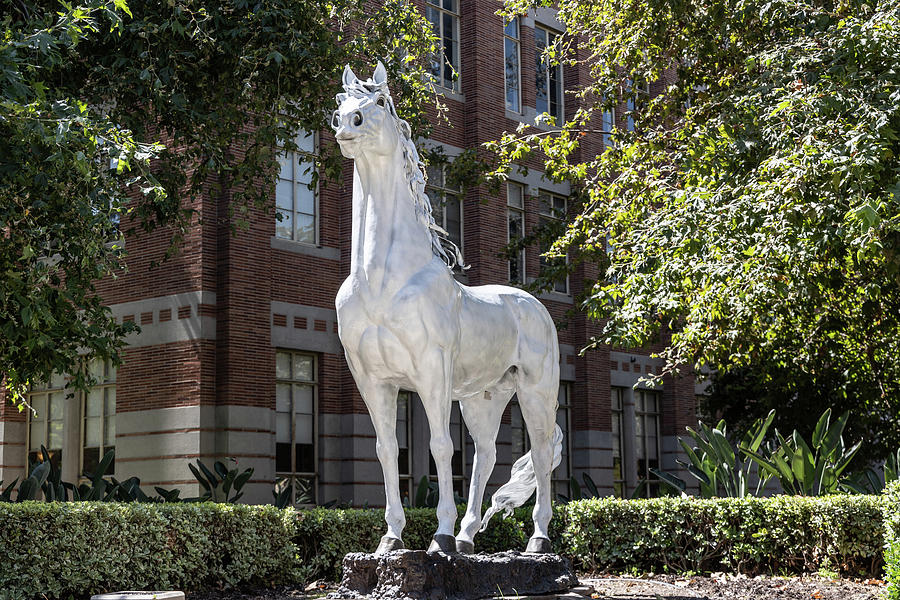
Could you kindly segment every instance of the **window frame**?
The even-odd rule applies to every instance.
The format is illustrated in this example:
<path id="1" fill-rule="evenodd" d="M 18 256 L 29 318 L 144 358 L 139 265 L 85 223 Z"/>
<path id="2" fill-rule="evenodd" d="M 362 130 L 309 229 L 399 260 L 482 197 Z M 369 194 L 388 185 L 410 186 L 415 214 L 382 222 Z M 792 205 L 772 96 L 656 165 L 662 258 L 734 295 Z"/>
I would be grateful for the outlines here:
<path id="1" fill-rule="evenodd" d="M 46 417 L 43 421 L 44 439 L 48 445 L 50 441 L 50 427 L 51 421 L 50 416 L 51 410 L 50 406 L 51 396 L 55 393 L 62 394 L 61 418 L 55 420 L 61 422 L 59 457 L 56 468 L 62 470 L 63 465 L 62 461 L 66 451 L 65 426 L 66 417 L 65 412 L 65 392 L 67 385 L 65 375 L 54 375 L 49 383 L 44 387 L 42 383 L 32 385 L 26 396 L 29 406 L 34 407 L 33 396 L 46 395 Z M 26 427 L 25 452 L 25 462 L 26 478 L 32 462 L 31 453 L 32 433 L 31 433 L 34 416 L 31 410 L 27 410 L 25 423 Z M 40 446 L 35 451 L 35 465 L 43 461 L 40 451 Z M 53 448 L 45 446 L 48 452 L 52 452 Z M 56 457 L 51 453 L 51 462 Z M 59 378 L 54 382 L 54 377 Z"/>
<path id="2" fill-rule="evenodd" d="M 561 33 L 541 25 L 535 25 L 534 31 L 535 35 L 535 109 L 538 115 L 546 114 L 553 118 L 557 126 L 565 119 L 565 109 L 564 94 L 565 86 L 563 70 L 563 65 L 559 62 L 551 64 L 540 48 L 538 41 L 538 32 L 543 32 L 545 36 L 544 49 L 552 46 Z M 537 78 L 543 68 L 545 75 L 543 83 L 546 87 L 546 95 L 547 110 L 542 112 L 538 106 L 539 89 L 537 83 Z M 550 74 L 553 69 L 557 70 L 558 88 L 558 114 L 552 114 L 551 86 L 552 78 Z"/>
<path id="3" fill-rule="evenodd" d="M 274 382 L 276 386 L 275 427 L 275 442 L 276 446 L 275 463 L 275 480 L 286 479 L 291 486 L 291 505 L 297 505 L 297 497 L 298 487 L 295 482 L 299 479 L 311 481 L 310 491 L 314 504 L 318 504 L 319 493 L 319 475 L 318 471 L 320 455 L 319 440 L 319 388 L 320 384 L 319 373 L 320 359 L 318 355 L 314 353 L 288 349 L 276 349 L 276 365 Z M 313 472 L 298 471 L 296 461 L 296 418 L 298 414 L 295 407 L 295 401 L 293 390 L 293 385 L 306 385 L 312 389 L 312 424 Z M 278 383 L 291 385 L 290 409 L 291 421 L 290 425 L 291 445 L 290 455 L 292 471 L 279 471 L 277 461 L 277 446 L 278 442 L 277 421 L 277 387 Z M 293 370 L 293 356 L 298 355 L 312 358 L 312 379 L 308 381 L 297 379 L 286 379 L 278 377 L 277 366 L 278 354 L 286 354 L 290 356 L 290 363 Z"/>
<path id="4" fill-rule="evenodd" d="M 559 381 L 558 400 L 565 396 L 565 403 L 559 402 L 556 415 L 556 423 L 559 425 L 560 413 L 563 413 L 565 426 L 563 430 L 563 438 L 562 443 L 565 449 L 559 465 L 551 473 L 551 488 L 557 495 L 561 493 L 568 496 L 570 489 L 570 482 L 573 476 L 572 463 L 571 408 L 572 383 L 567 381 Z M 566 475 L 564 478 L 557 476 L 558 470 L 563 464 L 565 460 Z"/>
<path id="5" fill-rule="evenodd" d="M 625 417 L 624 404 L 624 388 L 620 386 L 611 386 L 611 447 L 613 462 L 612 468 L 613 474 L 613 493 L 615 497 L 626 498 L 625 492 L 627 488 L 627 484 L 625 467 L 627 456 L 624 434 L 624 421 Z M 618 451 L 619 465 L 618 478 L 616 471 L 616 451 Z"/>
<path id="6" fill-rule="evenodd" d="M 433 27 L 433 23 L 429 17 L 429 10 L 436 11 L 440 18 L 440 31 L 432 31 L 440 41 L 440 48 L 435 54 L 440 55 L 440 64 L 441 74 L 438 79 L 432 71 L 430 74 L 436 87 L 457 94 L 461 93 L 461 78 L 460 49 L 461 45 L 460 34 L 460 0 L 449 0 L 455 3 L 456 11 L 444 8 L 444 4 L 448 0 L 425 0 L 425 17 Z M 443 15 L 450 15 L 453 29 L 451 42 L 455 40 L 456 48 L 455 58 L 457 65 L 447 59 L 445 51 L 445 36 Z M 455 76 L 450 87 L 446 86 L 444 80 L 444 72 L 447 65 Z"/>
<path id="7" fill-rule="evenodd" d="M 644 80 L 640 81 L 635 85 L 633 81 L 628 79 L 625 84 L 625 127 L 628 132 L 634 132 L 636 128 L 634 113 L 639 112 L 644 105 L 649 101 L 650 95 L 650 88 L 649 81 Z M 639 102 L 636 99 L 641 98 Z M 631 91 L 634 87 L 634 92 Z"/>
<path id="8" fill-rule="evenodd" d="M 650 472 L 650 468 L 661 469 L 662 450 L 661 445 L 662 393 L 656 390 L 649 390 L 637 388 L 634 392 L 635 438 L 635 455 L 632 460 L 636 461 L 639 481 L 646 481 L 646 497 L 655 497 L 659 495 L 660 481 Z M 654 450 L 656 466 L 651 467 L 648 452 L 648 438 L 646 425 L 647 421 L 652 421 L 655 429 L 655 446 Z M 646 400 L 649 396 L 655 399 L 655 411 L 646 410 Z M 644 465 L 642 470 L 639 461 L 639 448 L 642 449 Z M 639 422 L 643 423 L 642 427 L 637 426 Z"/>
<path id="9" fill-rule="evenodd" d="M 79 433 L 78 476 L 80 482 L 87 479 L 85 475 L 84 454 L 86 449 L 87 421 L 88 417 L 87 410 L 88 395 L 91 390 L 98 389 L 103 390 L 101 405 L 101 443 L 99 447 L 98 463 L 109 449 L 115 450 L 116 446 L 115 422 L 113 428 L 113 443 L 109 445 L 102 444 L 106 437 L 107 420 L 110 416 L 106 412 L 107 389 L 111 389 L 117 392 L 117 378 L 118 368 L 108 359 L 95 359 L 91 362 L 103 360 L 103 371 L 102 378 L 86 392 L 80 393 L 80 410 L 79 421 L 80 429 Z M 106 474 L 115 475 L 115 460 L 114 458 Z M 116 397 L 114 401 L 114 409 L 112 416 L 115 420 L 117 412 L 115 408 Z"/>
<path id="10" fill-rule="evenodd" d="M 428 172 L 437 169 L 434 173 L 439 173 L 440 177 L 439 184 L 435 185 L 432 181 L 431 172 L 428 173 L 428 177 L 426 183 L 426 193 L 431 201 L 432 207 L 432 214 L 434 215 L 436 205 L 435 201 L 428 192 L 432 190 L 436 191 L 439 197 L 440 221 L 436 220 L 437 224 L 450 234 L 451 233 L 447 226 L 447 203 L 446 198 L 449 196 L 453 197 L 458 207 L 459 225 L 459 242 L 457 245 L 461 253 L 465 254 L 464 248 L 465 242 L 464 213 L 461 189 L 448 187 L 446 180 L 446 164 L 441 164 L 428 167 Z M 457 265 L 457 268 L 461 269 L 463 265 Z M 451 237 L 451 241 L 455 242 Z"/>
<path id="11" fill-rule="evenodd" d="M 283 147 L 278 150 L 279 168 L 274 199 L 275 203 L 275 234 L 276 238 L 310 246 L 319 246 L 321 242 L 320 236 L 321 222 L 320 199 L 320 181 L 317 177 L 314 188 L 309 188 L 309 184 L 317 171 L 314 160 L 301 160 L 299 155 L 303 150 L 286 151 Z M 297 210 L 297 186 L 303 186 L 313 193 L 313 241 L 297 239 L 297 214 L 308 215 Z M 281 181 L 290 181 L 292 188 L 291 237 L 285 237 L 279 234 L 279 228 L 283 220 L 278 219 L 277 215 L 282 209 L 278 208 L 277 184 Z M 319 132 L 311 132 L 300 131 L 293 138 L 299 149 L 303 147 L 302 141 L 309 137 L 312 137 L 312 156 L 317 155 L 319 147 Z M 288 156 L 292 165 L 292 176 L 290 180 L 282 177 L 281 156 Z M 307 174 L 304 165 L 308 165 L 310 182 L 305 182 L 297 178 L 297 169 L 303 169 L 301 174 Z"/>
<path id="12" fill-rule="evenodd" d="M 538 197 L 539 215 L 539 223 L 544 224 L 551 220 L 557 222 L 564 222 L 568 211 L 568 197 L 548 191 L 541 190 Z M 551 291 L 557 293 L 567 295 L 571 293 L 570 286 L 569 275 L 567 271 L 564 280 L 554 281 L 554 286 Z M 551 261 L 558 261 L 561 259 L 549 259 L 542 256 L 546 249 L 540 247 L 539 264 L 541 270 L 548 267 L 552 267 Z M 561 200 L 563 205 L 562 214 L 556 213 L 556 209 L 554 205 L 554 200 Z M 563 264 L 567 266 L 569 263 L 567 253 L 563 260 Z M 564 289 L 561 290 L 556 287 L 558 283 L 562 283 Z M 544 211 L 545 207 L 549 207 L 549 211 Z M 544 198 L 550 199 L 548 203 Z"/>
<path id="13" fill-rule="evenodd" d="M 504 94 L 506 110 L 522 115 L 522 74 L 521 51 L 521 23 L 519 17 L 513 17 L 512 21 L 504 22 L 503 37 L 504 49 L 503 47 L 504 65 Z M 515 48 L 516 90 L 515 88 L 516 102 L 516 107 L 510 106 L 509 99 L 510 88 L 507 73 L 508 62 L 507 42 L 511 42 Z M 515 36 L 510 35 L 507 30 L 510 25 L 514 25 L 515 29 Z"/>
<path id="14" fill-rule="evenodd" d="M 510 232 L 510 224 L 512 215 L 518 215 L 521 221 L 521 239 L 525 238 L 526 217 L 525 200 L 525 186 L 521 184 L 513 182 L 507 182 L 507 246 L 513 241 Z M 516 259 L 510 257 L 508 265 L 508 280 L 512 283 L 526 284 L 526 257 L 525 248 L 523 247 L 518 250 Z M 510 190 L 514 187 L 520 190 L 521 207 L 510 203 L 511 196 Z M 513 279 L 512 266 L 514 259 L 517 264 L 520 272 L 520 279 Z"/>

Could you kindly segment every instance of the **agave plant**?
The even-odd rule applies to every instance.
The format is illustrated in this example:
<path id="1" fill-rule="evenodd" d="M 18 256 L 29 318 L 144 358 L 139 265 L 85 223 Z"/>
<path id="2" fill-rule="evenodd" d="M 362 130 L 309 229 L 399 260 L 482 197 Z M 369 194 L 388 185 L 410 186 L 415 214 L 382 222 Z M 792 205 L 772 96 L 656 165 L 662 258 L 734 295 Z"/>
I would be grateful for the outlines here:
<path id="1" fill-rule="evenodd" d="M 698 431 L 688 427 L 688 433 L 696 445 L 692 447 L 683 438 L 679 437 L 679 442 L 690 462 L 676 460 L 699 482 L 701 496 L 707 498 L 720 496 L 737 497 L 744 497 L 751 494 L 758 496 L 772 476 L 760 470 L 755 489 L 751 489 L 751 477 L 752 461 L 744 459 L 740 455 L 759 451 L 775 415 L 774 409 L 763 419 L 759 419 L 752 424 L 735 449 L 728 437 L 727 424 L 722 419 L 713 429 L 701 422 Z M 673 474 L 656 469 L 650 469 L 662 482 L 683 493 L 686 489 L 686 482 Z"/>
<path id="2" fill-rule="evenodd" d="M 861 441 L 848 449 L 845 445 L 842 436 L 850 413 L 845 413 L 832 423 L 830 407 L 821 416 L 814 430 L 810 447 L 796 429 L 790 437 L 786 438 L 776 431 L 778 446 L 771 445 L 765 452 L 752 449 L 743 452 L 758 465 L 760 472 L 779 479 L 785 492 L 797 495 L 820 495 L 838 492 L 849 482 L 841 477 L 861 445 Z"/>

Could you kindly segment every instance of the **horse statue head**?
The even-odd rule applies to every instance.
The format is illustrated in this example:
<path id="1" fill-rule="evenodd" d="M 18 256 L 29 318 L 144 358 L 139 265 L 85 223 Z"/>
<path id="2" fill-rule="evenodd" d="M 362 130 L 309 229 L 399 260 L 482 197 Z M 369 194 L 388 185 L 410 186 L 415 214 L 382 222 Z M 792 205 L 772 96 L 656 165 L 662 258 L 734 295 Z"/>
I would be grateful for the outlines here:
<path id="1" fill-rule="evenodd" d="M 434 221 L 431 201 L 425 192 L 426 176 L 425 168 L 418 155 L 408 122 L 399 117 L 387 84 L 387 72 L 383 64 L 379 61 L 372 77 L 363 82 L 355 75 L 349 65 L 345 66 L 342 78 L 344 92 L 336 95 L 338 109 L 333 112 L 331 124 L 343 156 L 354 159 L 369 155 L 382 157 L 391 155 L 401 148 L 402 164 L 408 184 L 409 193 L 415 207 L 417 217 L 431 233 L 433 254 L 444 260 L 451 269 L 457 266 L 467 270 L 461 251 L 449 238 L 449 234 Z"/>

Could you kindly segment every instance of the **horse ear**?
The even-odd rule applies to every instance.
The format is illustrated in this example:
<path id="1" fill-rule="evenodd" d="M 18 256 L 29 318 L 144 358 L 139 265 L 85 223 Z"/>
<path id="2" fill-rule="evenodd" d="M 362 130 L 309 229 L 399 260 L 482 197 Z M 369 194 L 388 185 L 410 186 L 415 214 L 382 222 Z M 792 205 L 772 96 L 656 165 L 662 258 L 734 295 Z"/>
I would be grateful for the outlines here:
<path id="1" fill-rule="evenodd" d="M 335 97 L 336 102 L 339 106 L 340 105 L 348 98 L 348 94 L 344 93 L 338 93 Z"/>
<path id="2" fill-rule="evenodd" d="M 353 72 L 348 63 L 344 68 L 342 80 L 345 87 L 352 85 L 358 81 L 358 79 Z"/>
<path id="3" fill-rule="evenodd" d="M 379 60 L 377 66 L 373 75 L 373 80 L 375 84 L 380 85 L 384 84 L 387 80 L 387 75 L 386 70 L 382 62 Z"/>

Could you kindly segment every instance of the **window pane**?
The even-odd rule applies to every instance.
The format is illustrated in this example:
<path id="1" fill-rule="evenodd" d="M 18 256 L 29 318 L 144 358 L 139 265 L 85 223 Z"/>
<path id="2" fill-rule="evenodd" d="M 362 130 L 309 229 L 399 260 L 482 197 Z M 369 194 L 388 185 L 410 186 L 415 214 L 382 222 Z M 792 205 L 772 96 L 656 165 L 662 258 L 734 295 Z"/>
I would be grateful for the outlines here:
<path id="1" fill-rule="evenodd" d="M 514 38 L 518 38 L 518 18 L 514 18 L 504 24 L 504 33 L 508 36 Z"/>
<path id="2" fill-rule="evenodd" d="M 50 399 L 49 418 L 52 420 L 62 420 L 63 416 L 63 410 L 64 392 L 55 392 L 50 394 Z"/>
<path id="3" fill-rule="evenodd" d="M 442 5 L 444 9 L 454 12 L 457 12 L 457 0 L 443 0 Z"/>
<path id="4" fill-rule="evenodd" d="M 62 448 L 63 444 L 63 425 L 61 421 L 51 421 L 49 425 L 49 442 L 48 447 L 55 449 Z"/>
<path id="5" fill-rule="evenodd" d="M 431 186 L 440 188 L 444 186 L 443 177 L 443 173 L 441 165 L 430 165 L 426 168 L 427 178 L 427 183 Z M 432 200 L 436 200 L 437 198 L 431 195 Z"/>
<path id="6" fill-rule="evenodd" d="M 296 240 L 311 244 L 315 243 L 315 216 L 298 213 L 296 221 Z"/>
<path id="7" fill-rule="evenodd" d="M 291 212 L 293 209 L 293 189 L 294 185 L 291 181 L 279 180 L 276 185 L 276 207 L 284 210 L 279 212 Z"/>
<path id="8" fill-rule="evenodd" d="M 291 211 L 278 211 L 279 215 L 281 215 L 281 219 L 276 221 L 276 237 L 287 239 L 292 239 L 293 235 L 293 219 Z"/>
<path id="9" fill-rule="evenodd" d="M 306 133 L 302 135 L 298 135 L 295 140 L 300 150 L 307 152 L 311 154 L 315 152 L 315 135 L 311 133 Z"/>
<path id="10" fill-rule="evenodd" d="M 315 472 L 314 445 L 307 443 L 300 443 L 295 445 L 296 456 L 295 459 L 297 472 Z"/>
<path id="11" fill-rule="evenodd" d="M 276 378 L 281 379 L 290 379 L 291 355 L 285 352 L 276 352 Z"/>
<path id="12" fill-rule="evenodd" d="M 98 417 L 102 415 L 104 391 L 103 388 L 91 388 L 88 392 L 85 404 L 86 417 Z"/>
<path id="13" fill-rule="evenodd" d="M 517 113 L 520 109 L 519 102 L 519 49 L 518 42 L 510 39 L 505 39 L 505 76 L 506 98 L 506 108 Z"/>
<path id="14" fill-rule="evenodd" d="M 280 413 L 289 413 L 291 409 L 290 406 L 290 400 L 291 388 L 290 384 L 280 383 L 276 383 L 276 411 Z"/>
<path id="15" fill-rule="evenodd" d="M 92 377 L 97 381 L 103 381 L 104 375 L 104 361 L 100 359 L 92 359 L 89 364 L 89 372 Z"/>
<path id="16" fill-rule="evenodd" d="M 562 384 L 559 386 L 558 397 L 558 404 L 561 406 L 568 406 L 569 399 L 568 397 L 569 389 L 568 384 Z"/>
<path id="17" fill-rule="evenodd" d="M 547 44 L 547 39 L 546 32 L 536 27 L 535 32 L 535 79 L 536 101 L 536 111 L 540 114 L 548 111 L 548 93 L 547 68 L 543 54 Z"/>
<path id="18" fill-rule="evenodd" d="M 43 420 L 33 419 L 30 425 L 30 436 L 29 450 L 35 451 L 39 451 L 41 446 L 42 445 L 46 446 L 46 421 Z"/>
<path id="19" fill-rule="evenodd" d="M 82 455 L 82 471 L 84 472 L 93 473 L 97 468 L 100 458 L 100 449 L 96 447 L 84 447 Z"/>
<path id="20" fill-rule="evenodd" d="M 299 354 L 293 354 L 293 364 L 292 375 L 294 380 L 309 381 L 314 381 L 313 368 L 314 360 L 312 356 Z"/>
<path id="21" fill-rule="evenodd" d="M 462 227 L 461 222 L 461 213 L 459 199 L 455 196 L 448 195 L 446 198 L 446 215 L 445 228 L 449 234 L 450 240 L 460 247 L 462 246 L 461 231 Z"/>
<path id="22" fill-rule="evenodd" d="M 47 394 L 37 394 L 29 397 L 29 402 L 36 413 L 36 415 L 31 417 L 33 421 L 36 420 L 41 420 L 45 421 L 48 417 L 47 412 Z"/>
<path id="23" fill-rule="evenodd" d="M 279 178 L 289 181 L 293 181 L 293 161 L 291 156 L 289 156 L 290 153 L 280 153 L 278 156 L 278 160 L 280 165 Z"/>
<path id="24" fill-rule="evenodd" d="M 101 445 L 102 419 L 98 417 L 91 417 L 84 420 L 85 432 L 84 442 L 85 446 L 95 447 Z"/>
<path id="25" fill-rule="evenodd" d="M 312 415 L 306 414 L 297 414 L 295 418 L 295 442 L 298 443 L 311 444 L 313 440 L 313 419 Z"/>
<path id="26" fill-rule="evenodd" d="M 293 388 L 294 412 L 300 414 L 313 414 L 313 390 L 312 386 L 298 384 L 294 384 Z"/>
<path id="27" fill-rule="evenodd" d="M 523 208 L 523 190 L 521 186 L 514 184 L 508 184 L 507 189 L 507 199 L 508 205 L 518 208 Z"/>
<path id="28" fill-rule="evenodd" d="M 276 441 L 281 442 L 290 443 L 291 425 L 291 417 L 290 413 L 276 413 Z"/>
<path id="29" fill-rule="evenodd" d="M 51 389 L 62 389 L 65 385 L 65 378 L 63 374 L 58 374 L 54 373 L 51 377 L 50 386 Z"/>
<path id="30" fill-rule="evenodd" d="M 280 442 L 276 444 L 276 472 L 291 472 L 291 446 L 290 442 Z"/>

